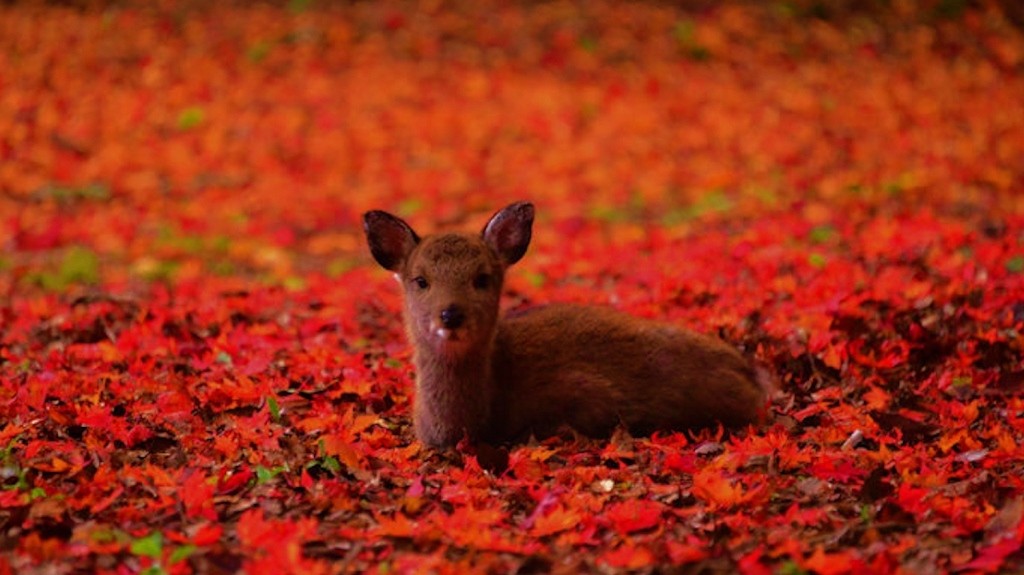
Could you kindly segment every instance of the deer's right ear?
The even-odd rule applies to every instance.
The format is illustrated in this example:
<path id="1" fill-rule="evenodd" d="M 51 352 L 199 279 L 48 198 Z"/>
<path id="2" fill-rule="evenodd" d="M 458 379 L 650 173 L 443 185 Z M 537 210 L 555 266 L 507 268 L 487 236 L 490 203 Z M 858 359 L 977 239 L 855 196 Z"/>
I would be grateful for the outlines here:
<path id="1" fill-rule="evenodd" d="M 506 266 L 513 264 L 523 257 L 531 240 L 534 215 L 534 206 L 528 202 L 517 202 L 506 207 L 494 214 L 482 232 L 483 239 L 501 258 Z"/>
<path id="2" fill-rule="evenodd" d="M 390 271 L 398 272 L 409 254 L 419 242 L 420 238 L 409 225 L 399 218 L 383 211 L 376 210 L 365 213 L 364 218 L 364 229 L 371 253 L 376 261 L 384 268 Z"/>

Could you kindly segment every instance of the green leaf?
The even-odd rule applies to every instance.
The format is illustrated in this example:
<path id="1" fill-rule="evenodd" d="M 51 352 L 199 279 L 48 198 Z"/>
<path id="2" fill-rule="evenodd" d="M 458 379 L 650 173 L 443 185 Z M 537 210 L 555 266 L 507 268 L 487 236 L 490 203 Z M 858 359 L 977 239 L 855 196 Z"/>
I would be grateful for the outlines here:
<path id="1" fill-rule="evenodd" d="M 711 52 L 706 47 L 698 45 L 694 45 L 687 53 L 690 58 L 695 61 L 702 62 L 711 59 Z"/>
<path id="2" fill-rule="evenodd" d="M 662 217 L 662 224 L 668 228 L 686 221 L 696 219 L 708 214 L 717 213 L 725 213 L 733 209 L 735 203 L 725 191 L 718 189 L 707 192 L 691 205 L 671 210 Z"/>
<path id="3" fill-rule="evenodd" d="M 760 188 L 753 190 L 752 195 L 765 205 L 771 207 L 778 205 L 779 199 L 777 192 L 767 188 Z"/>
<path id="4" fill-rule="evenodd" d="M 173 551 L 169 558 L 169 563 L 173 565 L 186 559 L 192 555 L 197 550 L 197 546 L 193 544 L 184 544 Z"/>
<path id="5" fill-rule="evenodd" d="M 693 209 L 698 216 L 710 213 L 723 213 L 732 210 L 734 206 L 733 200 L 722 190 L 713 190 L 702 197 L 694 204 Z"/>
<path id="6" fill-rule="evenodd" d="M 155 531 L 147 536 L 137 539 L 130 544 L 130 552 L 135 555 L 156 558 L 160 558 L 162 554 L 163 538 L 161 531 Z"/>
<path id="7" fill-rule="evenodd" d="M 288 276 L 283 281 L 283 287 L 289 291 L 303 291 L 307 286 L 307 282 L 302 276 Z"/>
<path id="8" fill-rule="evenodd" d="M 904 191 L 904 187 L 902 183 L 898 181 L 894 181 L 883 184 L 883 189 L 889 196 L 894 197 L 898 197 L 902 195 Z"/>
<path id="9" fill-rule="evenodd" d="M 806 575 L 808 572 L 802 568 L 796 563 L 790 560 L 780 565 L 776 573 L 780 575 Z"/>
<path id="10" fill-rule="evenodd" d="M 278 403 L 276 399 L 272 396 L 267 398 L 267 403 L 271 416 L 272 420 L 275 422 L 280 422 L 281 416 L 281 411 Z"/>
<path id="11" fill-rule="evenodd" d="M 696 26 L 691 20 L 679 20 L 673 30 L 673 35 L 681 51 L 690 58 L 697 61 L 703 61 L 709 59 L 711 55 L 710 51 L 704 46 L 698 43 L 696 39 Z"/>
<path id="12" fill-rule="evenodd" d="M 102 184 L 96 183 L 92 183 L 77 187 L 67 187 L 58 185 L 46 186 L 41 190 L 41 194 L 63 203 L 69 203 L 80 200 L 92 200 L 97 201 L 109 199 L 111 194 L 109 188 Z"/>
<path id="13" fill-rule="evenodd" d="M 331 278 L 336 278 L 353 269 L 358 265 L 353 259 L 347 258 L 337 258 L 328 263 L 325 270 L 326 275 Z"/>
<path id="14" fill-rule="evenodd" d="M 600 113 L 600 107 L 596 104 L 592 102 L 587 102 L 585 101 L 580 104 L 579 114 L 584 121 L 590 121 L 595 119 Z"/>
<path id="15" fill-rule="evenodd" d="M 230 249 L 232 242 L 230 237 L 226 235 L 218 235 L 208 238 L 206 242 L 207 249 L 218 254 L 226 254 Z"/>
<path id="16" fill-rule="evenodd" d="M 422 200 L 418 198 L 409 198 L 401 202 L 400 202 L 396 209 L 397 214 L 402 217 L 408 217 L 416 213 L 422 208 L 423 204 Z"/>
<path id="17" fill-rule="evenodd" d="M 0 469 L 8 479 L 3 485 L 3 489 L 7 491 L 15 490 L 20 491 L 28 489 L 27 470 L 18 466 L 17 461 L 10 465 L 4 465 Z M 18 478 L 16 482 L 11 482 L 9 478 L 16 476 Z M 30 494 L 30 499 L 33 499 Z"/>
<path id="18" fill-rule="evenodd" d="M 15 450 L 20 440 L 22 439 L 23 435 L 19 433 L 13 436 L 8 442 L 6 446 L 0 449 L 0 462 L 5 462 L 9 459 L 13 458 L 15 454 Z"/>
<path id="19" fill-rule="evenodd" d="M 233 364 L 233 360 L 230 354 L 224 351 L 220 351 L 217 355 L 215 359 L 216 362 L 225 365 L 229 366 Z"/>
<path id="20" fill-rule="evenodd" d="M 1015 273 L 1019 273 L 1024 271 L 1024 256 L 1020 255 L 1016 255 L 1008 259 L 1005 263 L 1005 267 L 1008 272 Z"/>
<path id="21" fill-rule="evenodd" d="M 290 0 L 288 4 L 288 10 L 291 12 L 296 14 L 304 12 L 312 6 L 313 2 L 312 0 Z"/>
<path id="22" fill-rule="evenodd" d="M 860 511 L 860 516 L 862 521 L 867 524 L 871 524 L 872 520 L 872 515 L 871 511 L 870 506 L 866 505 L 862 505 Z"/>
<path id="23" fill-rule="evenodd" d="M 140 275 L 148 280 L 155 281 L 161 281 L 168 282 L 173 280 L 181 266 L 181 262 L 170 260 L 158 260 L 154 265 L 145 267 L 145 269 L 139 270 Z"/>
<path id="24" fill-rule="evenodd" d="M 274 478 L 274 473 L 269 469 L 265 467 L 261 466 L 257 466 L 256 471 L 257 482 L 261 484 L 269 481 Z"/>
<path id="25" fill-rule="evenodd" d="M 93 184 L 88 184 L 78 189 L 78 196 L 84 199 L 95 200 L 108 200 L 111 196 L 111 191 L 106 185 L 98 183 L 91 183 Z"/>
<path id="26" fill-rule="evenodd" d="M 285 466 L 279 466 L 272 468 L 267 468 L 263 466 L 257 466 L 255 470 L 258 484 L 266 483 L 274 479 L 278 475 L 287 470 Z"/>
<path id="27" fill-rule="evenodd" d="M 320 469 L 328 471 L 336 475 L 342 470 L 342 466 L 336 457 L 328 455 L 323 455 L 318 459 L 310 461 L 305 465 L 305 469 Z M 323 444 L 322 440 L 318 444 L 318 449 L 319 453 L 323 453 Z"/>
<path id="28" fill-rule="evenodd" d="M 933 9 L 934 13 L 938 18 L 951 20 L 959 18 L 969 6 L 968 0 L 940 0 Z"/>
<path id="29" fill-rule="evenodd" d="M 827 263 L 827 258 L 820 253 L 815 252 L 808 255 L 807 261 L 809 265 L 815 268 L 820 268 L 824 267 Z"/>
<path id="30" fill-rule="evenodd" d="M 628 219 L 626 211 L 620 207 L 612 205 L 592 205 L 589 211 L 589 216 L 593 219 L 609 222 L 622 222 Z"/>
<path id="31" fill-rule="evenodd" d="M 836 236 L 837 232 L 832 226 L 825 224 L 826 225 L 821 225 L 814 228 L 809 232 L 809 238 L 812 243 L 819 244 L 827 242 Z"/>
<path id="32" fill-rule="evenodd" d="M 973 383 L 973 378 L 969 376 L 955 376 L 952 380 L 951 385 L 955 388 L 963 388 L 970 387 Z"/>
<path id="33" fill-rule="evenodd" d="M 673 30 L 673 35 L 677 42 L 682 46 L 687 46 L 694 42 L 695 26 L 691 20 L 679 20 L 676 24 Z"/>
<path id="34" fill-rule="evenodd" d="M 264 60 L 271 50 L 271 46 L 269 42 L 265 41 L 259 41 L 249 46 L 245 53 L 248 60 L 254 63 L 258 63 Z"/>
<path id="35" fill-rule="evenodd" d="M 322 466 L 326 469 L 330 471 L 335 474 L 340 473 L 342 469 L 342 466 L 335 456 L 325 456 L 322 460 Z"/>
<path id="36" fill-rule="evenodd" d="M 205 112 L 203 108 L 198 106 L 193 106 L 182 110 L 177 119 L 178 128 L 182 130 L 188 130 L 196 127 L 204 122 L 205 118 Z"/>
<path id="37" fill-rule="evenodd" d="M 99 529 L 90 533 L 89 537 L 93 542 L 105 544 L 110 543 L 129 544 L 133 539 L 126 533 L 119 529 Z"/>
<path id="38" fill-rule="evenodd" d="M 228 277 L 234 275 L 237 271 L 237 267 L 233 262 L 226 260 L 218 260 L 208 264 L 208 268 L 212 274 L 223 277 Z"/>
<path id="39" fill-rule="evenodd" d="M 93 251 L 79 246 L 73 246 L 66 251 L 60 265 L 57 280 L 61 287 L 74 283 L 96 284 L 99 280 L 99 259 Z"/>
<path id="40" fill-rule="evenodd" d="M 538 272 L 525 272 L 524 278 L 528 284 L 535 288 L 539 288 L 543 287 L 546 282 L 546 277 L 542 274 Z"/>

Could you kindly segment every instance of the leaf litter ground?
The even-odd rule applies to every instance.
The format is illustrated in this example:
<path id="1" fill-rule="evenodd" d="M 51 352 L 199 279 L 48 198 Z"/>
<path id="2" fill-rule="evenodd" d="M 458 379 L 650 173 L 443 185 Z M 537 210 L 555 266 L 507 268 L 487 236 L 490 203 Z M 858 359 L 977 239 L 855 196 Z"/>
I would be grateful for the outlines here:
<path id="1" fill-rule="evenodd" d="M 682 8 L 659 3 L 316 4 L 16 3 L 0 7 L 0 555 L 0 572 L 107 572 L 116 573 L 422 571 L 442 572 L 735 571 L 748 573 L 989 572 L 1024 570 L 1024 338 L 1024 205 L 1021 13 L 1010 4 L 921 1 L 864 11 L 843 3 L 725 4 Z M 566 435 L 505 450 L 431 451 L 414 441 L 409 424 L 411 371 L 396 288 L 365 255 L 358 216 L 373 207 L 396 211 L 419 226 L 478 226 L 497 206 L 530 198 L 540 210 L 535 245 L 509 277 L 509 307 L 552 301 L 596 302 L 720 335 L 770 366 L 781 382 L 770 425 L 739 431 L 590 439 Z"/>

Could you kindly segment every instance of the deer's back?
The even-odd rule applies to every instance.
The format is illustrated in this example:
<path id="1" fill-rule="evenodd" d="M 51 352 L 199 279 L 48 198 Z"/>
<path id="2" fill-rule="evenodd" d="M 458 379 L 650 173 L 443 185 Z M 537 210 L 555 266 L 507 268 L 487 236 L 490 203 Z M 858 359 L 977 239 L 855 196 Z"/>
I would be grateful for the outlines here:
<path id="1" fill-rule="evenodd" d="M 492 435 L 507 440 L 533 432 L 545 436 L 565 423 L 588 435 L 606 433 L 621 421 L 634 432 L 646 432 L 656 429 L 693 429 L 721 423 L 731 427 L 757 421 L 764 404 L 763 394 L 750 363 L 728 344 L 716 339 L 663 323 L 633 317 L 608 308 L 570 305 L 548 305 L 509 317 L 500 322 L 496 338 L 493 374 L 497 386 Z"/>

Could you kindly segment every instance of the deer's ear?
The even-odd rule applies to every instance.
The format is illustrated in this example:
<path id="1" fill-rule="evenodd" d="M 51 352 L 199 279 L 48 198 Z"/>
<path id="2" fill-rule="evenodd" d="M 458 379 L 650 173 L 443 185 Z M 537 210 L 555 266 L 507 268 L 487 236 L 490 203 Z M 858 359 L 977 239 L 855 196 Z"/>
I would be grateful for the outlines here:
<path id="1" fill-rule="evenodd" d="M 499 255 L 506 266 L 513 264 L 520 260 L 526 252 L 532 236 L 532 225 L 534 218 L 534 206 L 528 202 L 517 202 L 504 208 L 493 215 L 483 230 L 482 235 L 485 242 Z"/>
<path id="2" fill-rule="evenodd" d="M 366 213 L 363 218 L 365 232 L 371 253 L 376 261 L 384 268 L 390 271 L 398 272 L 408 256 L 419 242 L 420 238 L 409 225 L 399 218 L 383 211 L 375 210 Z"/>

